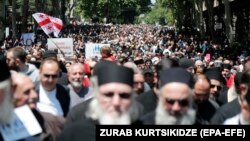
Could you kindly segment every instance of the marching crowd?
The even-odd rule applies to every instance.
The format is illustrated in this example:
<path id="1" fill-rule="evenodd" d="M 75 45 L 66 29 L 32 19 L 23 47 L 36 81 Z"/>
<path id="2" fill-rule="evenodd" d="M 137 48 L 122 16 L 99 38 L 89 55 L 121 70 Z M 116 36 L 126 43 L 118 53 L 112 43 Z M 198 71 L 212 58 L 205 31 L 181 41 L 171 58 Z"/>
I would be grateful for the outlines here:
<path id="1" fill-rule="evenodd" d="M 61 37 L 74 39 L 74 57 L 66 58 L 60 50 L 47 50 L 46 37 L 37 33 L 35 42 L 28 48 L 23 44 L 22 39 L 13 40 L 8 37 L 1 48 L 0 67 L 0 140 L 7 140 L 15 131 L 16 122 L 12 122 L 18 118 L 25 118 L 26 113 L 18 115 L 16 109 L 27 105 L 42 129 L 39 133 L 19 137 L 17 133 L 15 140 L 56 140 L 60 141 L 87 140 L 96 140 L 96 125 L 217 125 L 221 124 L 234 125 L 241 125 L 250 124 L 250 64 L 247 49 L 232 48 L 225 42 L 219 44 L 206 39 L 201 40 L 198 35 L 184 32 L 176 32 L 173 28 L 145 25 L 80 25 L 73 25 L 62 30 Z M 85 47 L 86 43 L 102 43 L 111 45 L 102 47 L 100 51 L 101 57 L 85 58 Z M 24 122 L 23 127 L 16 127 L 27 129 Z"/>

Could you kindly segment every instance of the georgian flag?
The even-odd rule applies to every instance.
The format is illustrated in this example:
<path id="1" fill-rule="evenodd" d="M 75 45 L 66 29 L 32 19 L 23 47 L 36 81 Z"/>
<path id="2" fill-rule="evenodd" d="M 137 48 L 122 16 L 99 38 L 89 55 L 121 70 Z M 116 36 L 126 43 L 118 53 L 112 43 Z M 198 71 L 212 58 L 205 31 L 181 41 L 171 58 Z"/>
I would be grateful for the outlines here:
<path id="1" fill-rule="evenodd" d="M 58 37 L 58 35 L 61 30 L 63 26 L 62 20 L 58 18 L 52 17 L 50 15 L 50 20 L 53 25 L 54 32 L 53 30 L 54 36 Z"/>
<path id="2" fill-rule="evenodd" d="M 43 13 L 34 13 L 36 14 L 32 14 L 32 15 L 39 25 L 47 35 L 51 34 L 52 32 L 54 35 L 54 36 L 58 37 L 58 35 L 61 30 L 63 26 L 63 23 L 61 19 L 53 17 Z"/>

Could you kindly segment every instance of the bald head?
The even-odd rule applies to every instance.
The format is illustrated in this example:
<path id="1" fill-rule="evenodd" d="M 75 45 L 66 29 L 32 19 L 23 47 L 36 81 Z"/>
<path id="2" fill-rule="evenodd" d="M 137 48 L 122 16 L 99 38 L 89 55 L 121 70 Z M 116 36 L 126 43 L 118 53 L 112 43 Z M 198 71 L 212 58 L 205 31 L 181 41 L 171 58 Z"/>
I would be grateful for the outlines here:
<path id="1" fill-rule="evenodd" d="M 206 75 L 202 74 L 195 76 L 195 87 L 197 85 L 201 85 L 205 87 L 205 88 L 209 88 L 210 84 L 209 85 L 209 80 Z"/>
<path id="2" fill-rule="evenodd" d="M 206 100 L 208 100 L 209 96 L 210 89 L 210 85 L 209 80 L 205 75 L 202 74 L 200 75 L 195 76 L 194 94 L 194 98 L 196 102 L 202 102 Z"/>

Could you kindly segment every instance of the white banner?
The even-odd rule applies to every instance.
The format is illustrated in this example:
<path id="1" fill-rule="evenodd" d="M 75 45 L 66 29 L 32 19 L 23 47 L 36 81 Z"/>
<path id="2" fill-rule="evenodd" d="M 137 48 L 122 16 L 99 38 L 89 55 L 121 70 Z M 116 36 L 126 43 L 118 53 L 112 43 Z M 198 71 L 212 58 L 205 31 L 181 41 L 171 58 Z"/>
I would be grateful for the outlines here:
<path id="1" fill-rule="evenodd" d="M 103 46 L 110 46 L 110 44 L 104 44 L 92 43 L 88 43 L 90 44 L 86 44 L 85 47 L 85 56 L 86 58 L 99 57 L 97 58 L 101 57 L 100 50 Z"/>
<path id="2" fill-rule="evenodd" d="M 61 53 L 61 51 L 64 53 L 65 57 L 73 57 L 73 39 L 71 38 L 48 38 L 48 48 L 49 50 L 53 50 L 57 49 L 59 52 L 57 53 Z"/>

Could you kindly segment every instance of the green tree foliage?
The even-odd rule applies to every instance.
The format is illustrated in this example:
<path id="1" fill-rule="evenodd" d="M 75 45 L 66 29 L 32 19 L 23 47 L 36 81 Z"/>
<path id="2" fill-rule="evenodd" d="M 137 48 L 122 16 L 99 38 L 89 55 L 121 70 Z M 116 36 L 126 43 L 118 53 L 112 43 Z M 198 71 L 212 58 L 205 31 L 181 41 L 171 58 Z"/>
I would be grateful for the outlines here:
<path id="1" fill-rule="evenodd" d="M 107 18 L 107 22 L 124 23 L 129 23 L 133 22 L 135 16 L 140 14 L 140 13 L 148 11 L 149 9 L 148 5 L 150 4 L 150 0 L 139 0 L 141 1 L 135 0 L 80 0 L 78 6 L 78 14 L 84 13 L 83 14 L 85 18 L 88 18 L 93 19 L 93 17 L 98 17 L 100 21 L 104 18 Z"/>
<path id="2" fill-rule="evenodd" d="M 139 19 L 139 21 L 140 23 L 143 19 L 143 21 L 148 24 L 153 24 L 158 23 L 162 25 L 169 24 L 169 25 L 173 25 L 174 23 L 173 13 L 173 9 L 171 8 L 169 8 L 165 5 L 167 5 L 166 1 L 160 0 L 158 0 L 152 8 L 150 12 L 146 13 L 146 14 L 143 18 Z"/>

